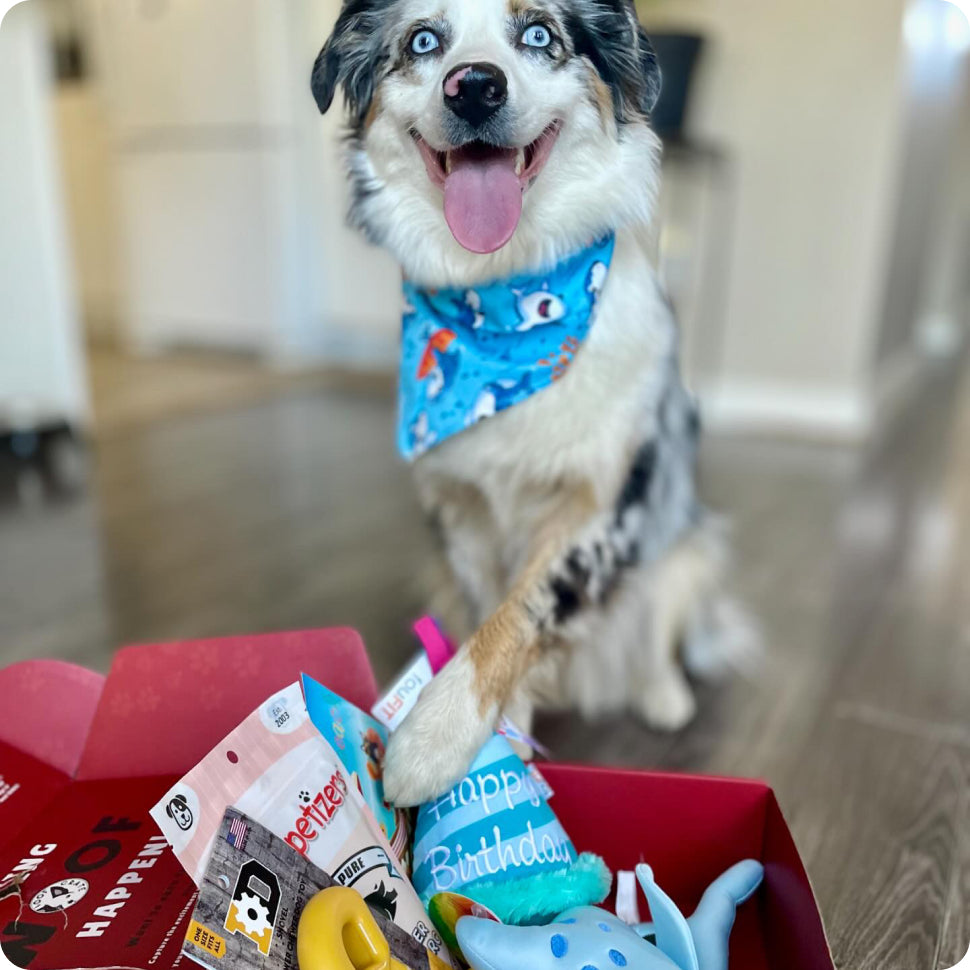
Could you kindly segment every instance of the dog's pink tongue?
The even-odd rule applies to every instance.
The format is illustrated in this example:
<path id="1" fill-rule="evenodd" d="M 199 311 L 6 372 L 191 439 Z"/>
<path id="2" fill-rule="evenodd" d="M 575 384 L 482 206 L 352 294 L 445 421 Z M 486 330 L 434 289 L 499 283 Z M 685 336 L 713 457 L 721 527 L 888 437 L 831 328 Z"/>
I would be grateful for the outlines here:
<path id="1" fill-rule="evenodd" d="M 515 172 L 515 152 L 494 153 L 484 157 L 456 152 L 452 162 L 452 170 L 445 180 L 444 195 L 444 208 L 446 220 L 457 241 L 465 248 L 475 253 L 484 254 L 495 252 L 507 243 L 516 230 L 522 211 L 522 191 L 520 181 Z"/>

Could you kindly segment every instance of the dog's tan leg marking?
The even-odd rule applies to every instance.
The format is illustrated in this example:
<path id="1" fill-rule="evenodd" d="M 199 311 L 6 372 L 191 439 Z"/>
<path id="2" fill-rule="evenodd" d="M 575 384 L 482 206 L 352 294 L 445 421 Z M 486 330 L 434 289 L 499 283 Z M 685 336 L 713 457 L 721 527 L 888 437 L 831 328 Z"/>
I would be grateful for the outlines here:
<path id="1" fill-rule="evenodd" d="M 568 551 L 577 534 L 596 512 L 596 503 L 591 487 L 584 483 L 564 492 L 551 514 L 537 530 L 524 567 L 506 598 L 472 637 L 466 648 L 476 673 L 475 684 L 479 714 L 493 707 L 504 708 L 519 681 L 539 657 L 543 630 L 551 619 L 552 606 L 548 590 L 549 577 L 555 566 Z"/>
<path id="2" fill-rule="evenodd" d="M 498 718 L 530 666 L 540 658 L 543 635 L 554 619 L 555 603 L 548 582 L 578 535 L 595 514 L 595 498 L 591 487 L 585 483 L 564 489 L 562 495 L 550 507 L 527 550 L 526 561 L 508 595 L 422 695 L 415 708 L 389 742 L 385 767 L 385 791 L 390 799 L 400 805 L 418 804 L 440 794 L 459 781 L 493 730 Z"/>

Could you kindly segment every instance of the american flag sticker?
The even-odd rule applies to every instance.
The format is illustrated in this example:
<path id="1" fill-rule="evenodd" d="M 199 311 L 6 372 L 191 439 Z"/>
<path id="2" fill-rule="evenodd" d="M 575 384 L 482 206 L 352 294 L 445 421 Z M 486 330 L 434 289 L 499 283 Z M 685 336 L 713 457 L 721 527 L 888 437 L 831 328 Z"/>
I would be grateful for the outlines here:
<path id="1" fill-rule="evenodd" d="M 228 832 L 226 836 L 226 841 L 232 846 L 240 850 L 244 849 L 249 830 L 248 827 L 241 818 L 233 818 L 231 822 Z"/>

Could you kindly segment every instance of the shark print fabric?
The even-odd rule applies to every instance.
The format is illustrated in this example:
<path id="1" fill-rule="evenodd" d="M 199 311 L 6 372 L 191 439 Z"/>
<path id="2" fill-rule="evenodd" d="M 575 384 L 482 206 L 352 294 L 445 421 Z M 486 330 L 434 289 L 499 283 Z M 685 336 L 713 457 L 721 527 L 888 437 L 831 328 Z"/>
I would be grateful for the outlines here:
<path id="1" fill-rule="evenodd" d="M 597 303 L 607 279 L 616 241 L 612 233 L 545 271 L 487 283 L 468 290 L 451 289 L 427 290 L 406 282 L 399 389 L 398 451 L 411 461 L 455 434 L 520 402 L 564 376 L 593 325 Z"/>

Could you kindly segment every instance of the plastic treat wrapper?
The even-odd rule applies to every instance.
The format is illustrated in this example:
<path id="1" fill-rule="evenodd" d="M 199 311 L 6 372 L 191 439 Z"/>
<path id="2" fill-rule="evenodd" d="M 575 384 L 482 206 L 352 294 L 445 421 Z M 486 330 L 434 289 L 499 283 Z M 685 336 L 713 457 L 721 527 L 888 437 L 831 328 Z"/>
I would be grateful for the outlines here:
<path id="1" fill-rule="evenodd" d="M 223 817 L 185 937 L 183 953 L 197 963 L 222 970 L 257 968 L 264 970 L 297 970 L 297 931 L 304 906 L 320 891 L 337 885 L 334 879 L 261 825 L 236 810 L 228 809 Z M 395 960 L 409 970 L 447 970 L 448 964 L 427 945 L 434 946 L 430 919 L 419 925 L 411 936 L 393 922 L 395 901 L 389 894 L 379 892 L 365 898 Z M 385 882 L 389 871 L 384 867 L 381 881 Z"/>
<path id="2" fill-rule="evenodd" d="M 399 727 L 416 703 L 423 690 L 454 655 L 455 647 L 443 632 L 437 621 L 430 617 L 423 617 L 413 625 L 412 630 L 421 647 L 392 685 L 372 708 L 371 713 L 381 724 L 393 732 Z"/>
<path id="3" fill-rule="evenodd" d="M 423 690 L 454 656 L 456 651 L 455 645 L 447 636 L 434 618 L 426 616 L 415 622 L 412 630 L 422 649 L 416 654 L 391 686 L 371 709 L 371 713 L 383 727 L 393 732 L 399 727 L 416 704 Z M 497 733 L 547 759 L 551 758 L 550 752 L 541 744 L 520 729 L 506 717 L 502 717 L 498 723 Z"/>
<path id="4" fill-rule="evenodd" d="M 383 785 L 383 763 L 388 731 L 379 721 L 305 674 L 301 680 L 309 716 L 315 727 L 336 752 L 377 819 L 396 856 L 406 871 L 410 873 L 410 847 L 411 837 L 409 813 L 393 807 L 385 801 Z"/>
<path id="5" fill-rule="evenodd" d="M 201 885 L 227 806 L 232 806 L 260 824 L 343 886 L 352 887 L 366 897 L 375 893 L 394 900 L 392 920 L 408 934 L 424 939 L 428 918 L 378 822 L 337 753 L 312 724 L 299 684 L 294 684 L 271 697 L 233 731 L 152 808 L 151 814 L 196 885 Z M 429 949 L 445 950 L 436 932 L 428 933 L 425 944 Z"/>

